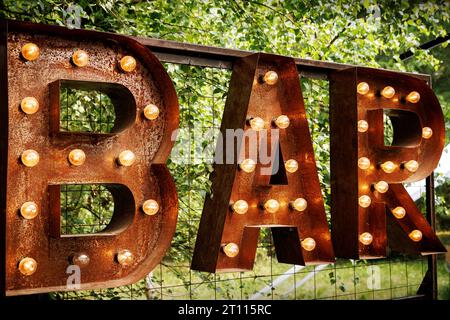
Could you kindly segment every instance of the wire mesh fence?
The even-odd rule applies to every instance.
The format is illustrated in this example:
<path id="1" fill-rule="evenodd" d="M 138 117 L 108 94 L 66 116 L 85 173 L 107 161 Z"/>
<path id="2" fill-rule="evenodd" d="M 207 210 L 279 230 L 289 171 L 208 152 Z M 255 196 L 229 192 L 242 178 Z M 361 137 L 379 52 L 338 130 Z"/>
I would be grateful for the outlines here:
<path id="1" fill-rule="evenodd" d="M 231 71 L 219 69 L 167 64 L 166 68 L 174 81 L 180 102 L 180 130 L 175 146 L 177 158 L 169 158 L 168 165 L 176 184 L 179 198 L 179 215 L 176 233 L 171 247 L 160 265 L 145 278 L 135 284 L 111 289 L 60 293 L 56 293 L 55 297 L 65 299 L 391 299 L 415 295 L 428 268 L 426 257 L 401 255 L 392 252 L 387 259 L 353 261 L 340 259 L 334 264 L 307 267 L 277 263 L 269 229 L 262 228 L 253 271 L 221 274 L 211 274 L 190 270 L 190 263 L 205 196 L 209 189 L 209 174 L 211 174 L 216 134 L 221 122 Z M 113 200 L 105 187 L 85 186 L 66 186 L 61 190 L 62 234 L 97 232 L 106 226 L 113 213 Z M 302 87 L 315 153 L 319 176 L 329 219 L 330 188 L 328 106 L 328 81 L 302 78 Z M 66 130 L 81 131 L 110 130 L 114 123 L 113 107 L 105 102 L 105 98 L 87 100 L 70 98 L 73 92 L 66 95 L 62 110 L 61 124 Z M 450 299 L 450 284 L 449 263 L 442 255 L 439 259 L 439 280 L 440 298 Z M 425 193 L 424 183 L 418 183 L 408 189 L 419 194 L 419 198 L 423 198 Z M 84 117 L 82 110 L 88 110 L 94 117 Z M 419 206 L 423 206 L 424 201 L 418 201 Z"/>

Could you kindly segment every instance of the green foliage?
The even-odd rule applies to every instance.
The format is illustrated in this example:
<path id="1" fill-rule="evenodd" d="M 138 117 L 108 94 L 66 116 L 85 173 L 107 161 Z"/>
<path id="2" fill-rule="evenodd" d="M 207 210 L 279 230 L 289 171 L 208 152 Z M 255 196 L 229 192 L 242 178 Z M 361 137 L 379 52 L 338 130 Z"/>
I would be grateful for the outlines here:
<path id="1" fill-rule="evenodd" d="M 107 226 L 111 219 L 114 211 L 114 202 L 111 194 L 105 186 L 99 185 L 63 185 L 61 188 L 61 200 L 60 200 L 62 212 L 61 217 L 61 234 L 84 234 L 100 232 Z"/>
<path id="2" fill-rule="evenodd" d="M 98 91 L 77 90 L 70 88 L 62 88 L 60 95 L 60 104 L 61 108 L 60 115 L 60 127 L 62 131 L 83 132 L 110 133 L 114 125 L 115 117 L 114 106 L 110 98 L 106 95 Z"/>

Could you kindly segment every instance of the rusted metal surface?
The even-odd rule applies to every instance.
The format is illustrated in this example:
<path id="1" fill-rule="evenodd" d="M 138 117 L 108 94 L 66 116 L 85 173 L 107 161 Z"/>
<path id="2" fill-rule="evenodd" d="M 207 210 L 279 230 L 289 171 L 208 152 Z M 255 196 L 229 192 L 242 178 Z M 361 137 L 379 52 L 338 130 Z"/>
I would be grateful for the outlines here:
<path id="1" fill-rule="evenodd" d="M 152 38 L 138 37 L 132 37 L 137 41 L 151 49 L 161 61 L 181 64 L 228 69 L 232 69 L 234 62 L 256 52 L 249 51 L 209 46 Z M 337 70 L 341 70 L 355 66 L 348 64 L 338 63 L 326 61 L 321 61 L 292 57 L 300 73 L 304 76 L 311 78 L 327 79 L 330 73 Z M 409 74 L 415 77 L 428 81 L 430 76 L 425 74 L 407 73 L 403 74 Z"/>
<path id="2" fill-rule="evenodd" d="M 192 269 L 213 272 L 218 272 L 242 270 L 252 270 L 254 261 L 260 227 L 270 227 L 273 235 L 278 261 L 300 265 L 333 262 L 334 256 L 317 171 L 297 70 L 293 59 L 289 58 L 265 54 L 254 54 L 235 62 L 220 132 L 225 138 L 227 129 L 243 129 L 247 132 L 253 131 L 245 119 L 259 117 L 264 120 L 269 134 L 267 142 L 261 138 L 262 132 L 258 133 L 258 140 L 250 143 L 270 144 L 273 118 L 283 114 L 289 116 L 290 124 L 286 129 L 279 129 L 279 143 L 282 155 L 281 159 L 296 159 L 300 165 L 296 173 L 283 172 L 284 162 L 280 162 L 280 171 L 287 176 L 287 185 L 282 179 L 274 183 L 270 175 L 261 176 L 261 150 L 258 150 L 257 166 L 255 172 L 247 173 L 238 169 L 237 160 L 250 157 L 249 143 L 240 149 L 234 145 L 234 149 L 227 147 L 231 139 L 225 139 L 223 147 L 219 145 L 216 154 L 228 154 L 233 151 L 235 159 L 232 164 L 215 164 L 212 176 L 212 193 L 206 197 L 192 262 Z M 221 251 L 221 245 L 232 242 L 238 244 L 240 248 L 239 255 L 231 259 Z M 247 213 L 239 214 L 231 212 L 229 204 L 241 199 L 247 201 L 249 208 Z M 301 197 L 308 201 L 307 210 L 300 212 L 290 209 L 289 202 Z M 267 199 L 275 199 L 281 204 L 277 213 L 269 213 L 260 207 Z M 277 84 L 269 85 L 258 80 L 268 71 L 276 71 L 279 78 Z M 308 237 L 314 238 L 317 247 L 311 251 L 303 250 L 300 241 Z"/>
<path id="3" fill-rule="evenodd" d="M 146 48 L 130 38 L 87 31 L 65 29 L 63 34 L 57 28 L 10 22 L 7 38 L 3 32 L 0 54 L 3 63 L 7 62 L 7 78 L 1 82 L 3 108 L 1 112 L 2 148 L 2 164 L 8 164 L 2 175 L 1 209 L 7 232 L 1 235 L 6 239 L 4 287 L 7 295 L 27 294 L 60 290 L 66 290 L 67 269 L 72 255 L 83 252 L 89 255 L 90 263 L 81 270 L 81 290 L 119 286 L 140 280 L 159 263 L 170 244 L 177 221 L 177 193 L 165 163 L 173 144 L 171 135 L 178 125 L 178 103 L 174 88 L 166 72 L 155 56 Z M 92 235 L 61 236 L 59 232 L 60 207 L 59 198 L 61 184 L 81 184 L 107 184 L 114 197 L 115 211 L 110 225 L 102 232 Z M 61 85 L 97 89 L 111 95 L 116 108 L 117 120 L 112 134 L 59 132 L 59 89 Z M 25 201 L 36 201 L 41 212 L 35 219 L 25 220 L 19 215 L 18 209 Z M 36 61 L 25 61 L 20 54 L 21 47 L 29 41 L 39 45 L 41 53 Z M 38 263 L 37 271 L 32 276 L 23 276 L 18 269 L 18 262 L 25 257 L 33 257 Z M 18 160 L 25 149 L 35 149 L 40 155 L 40 162 L 33 168 L 26 167 Z M 33 96 L 39 101 L 40 109 L 36 114 L 27 115 L 20 110 L 20 101 L 27 96 Z M 123 55 L 133 55 L 138 62 L 137 70 L 125 74 L 117 68 L 118 62 Z M 91 56 L 89 65 L 82 68 L 75 67 L 70 59 L 75 49 L 84 49 Z M 67 158 L 70 151 L 75 148 L 82 149 L 86 155 L 86 163 L 78 167 L 70 165 Z M 131 167 L 120 166 L 116 160 L 120 152 L 127 149 L 132 150 L 138 159 Z M 130 267 L 122 267 L 114 258 L 121 249 L 129 249 L 136 257 Z M 145 215 L 140 207 L 146 199 L 156 199 L 160 205 L 160 211 L 154 216 Z M 160 108 L 159 119 L 152 121 L 143 118 L 143 108 L 151 102 Z M 7 49 L 7 60 L 2 54 Z M 7 106 L 3 99 L 8 96 Z"/>
<path id="4" fill-rule="evenodd" d="M 432 173 L 438 163 L 444 146 L 445 130 L 442 111 L 436 96 L 424 81 L 398 73 L 364 68 L 351 68 L 331 74 L 330 92 L 331 154 L 332 224 L 334 246 L 338 257 L 358 259 L 385 257 L 387 243 L 395 251 L 424 254 L 445 253 L 445 249 L 430 226 L 401 183 L 422 180 Z M 394 138 L 392 146 L 385 146 L 383 114 L 388 109 L 394 130 Z M 402 163 L 415 159 L 419 164 L 419 168 L 414 174 L 402 168 Z M 373 242 L 369 245 L 364 245 L 358 241 L 358 235 L 366 231 L 373 235 Z M 394 87 L 396 91 L 394 98 L 388 99 L 381 96 L 380 91 L 387 85 Z M 372 185 L 379 181 L 386 181 L 389 185 L 389 190 L 384 194 L 374 190 Z M 397 166 L 394 172 L 386 173 L 380 168 L 380 164 L 386 161 L 393 161 Z M 397 220 L 390 211 L 399 205 L 406 209 L 406 217 Z M 357 94 L 356 87 L 359 82 L 367 82 L 371 88 L 367 95 Z M 421 100 L 414 104 L 406 101 L 405 97 L 412 91 L 420 92 Z M 358 198 L 363 195 L 368 195 L 373 202 L 367 209 L 358 205 Z M 364 170 L 357 167 L 359 157 L 367 157 L 371 162 L 370 169 Z M 407 235 L 415 229 L 420 230 L 423 234 L 422 241 L 414 242 Z M 370 126 L 367 132 L 358 132 L 357 126 L 358 120 L 366 120 Z M 432 128 L 433 134 L 430 139 L 422 139 L 422 127 Z M 388 225 L 388 237 L 386 231 Z"/>

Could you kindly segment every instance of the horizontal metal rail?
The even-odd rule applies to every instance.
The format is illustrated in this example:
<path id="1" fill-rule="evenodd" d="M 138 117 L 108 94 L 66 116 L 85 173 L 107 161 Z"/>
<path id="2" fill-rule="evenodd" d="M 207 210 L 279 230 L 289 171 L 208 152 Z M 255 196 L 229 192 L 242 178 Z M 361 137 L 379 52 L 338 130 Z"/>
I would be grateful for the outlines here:
<path id="1" fill-rule="evenodd" d="M 160 39 L 140 37 L 131 37 L 150 49 L 161 61 L 170 63 L 227 69 L 232 69 L 233 63 L 238 59 L 255 52 L 242 50 L 192 44 Z M 293 57 L 299 71 L 306 77 L 320 79 L 327 79 L 330 72 L 351 67 L 355 67 L 355 65 L 323 61 L 312 60 Z M 428 82 L 430 81 L 430 76 L 426 74 L 411 73 L 403 72 Z"/>

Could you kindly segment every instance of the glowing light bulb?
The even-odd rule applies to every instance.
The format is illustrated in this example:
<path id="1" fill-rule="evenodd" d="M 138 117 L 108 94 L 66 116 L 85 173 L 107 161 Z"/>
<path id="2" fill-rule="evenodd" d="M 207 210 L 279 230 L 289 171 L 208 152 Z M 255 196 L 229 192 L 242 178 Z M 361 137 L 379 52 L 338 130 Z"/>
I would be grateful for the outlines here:
<path id="1" fill-rule="evenodd" d="M 231 205 L 231 209 L 235 212 L 239 214 L 245 214 L 248 210 L 248 203 L 244 200 L 238 200 Z"/>
<path id="2" fill-rule="evenodd" d="M 23 112 L 27 114 L 32 114 L 36 113 L 39 109 L 39 104 L 36 98 L 32 97 L 26 97 L 24 98 L 23 98 L 20 105 Z"/>
<path id="3" fill-rule="evenodd" d="M 152 104 L 148 104 L 144 109 L 144 116 L 149 120 L 154 120 L 158 118 L 159 114 L 159 109 L 156 105 Z"/>
<path id="4" fill-rule="evenodd" d="M 253 117 L 255 118 L 251 118 L 249 122 L 252 129 L 256 131 L 260 131 L 260 130 L 264 129 L 265 123 L 263 119 L 259 117 Z"/>
<path id="5" fill-rule="evenodd" d="M 36 44 L 32 43 L 28 43 L 23 46 L 22 45 L 21 51 L 22 57 L 26 59 L 27 60 L 31 61 L 35 60 L 39 57 L 40 53 L 40 49 L 39 48 Z"/>
<path id="6" fill-rule="evenodd" d="M 432 129 L 428 127 L 424 127 L 422 130 L 422 136 L 424 139 L 428 139 L 431 138 L 431 137 L 433 133 Z"/>
<path id="7" fill-rule="evenodd" d="M 369 168 L 371 163 L 369 159 L 366 157 L 362 157 L 358 159 L 358 167 L 363 170 L 365 170 Z"/>
<path id="8" fill-rule="evenodd" d="M 398 219 L 402 219 L 406 214 L 406 210 L 402 207 L 399 206 L 391 210 L 392 214 Z"/>
<path id="9" fill-rule="evenodd" d="M 72 61 L 76 66 L 81 67 L 85 67 L 89 62 L 89 56 L 87 52 L 83 50 L 77 50 L 73 53 L 72 57 Z"/>
<path id="10" fill-rule="evenodd" d="M 291 202 L 290 204 L 294 210 L 301 212 L 305 210 L 306 210 L 307 206 L 307 201 L 303 198 L 298 198 Z"/>
<path id="11" fill-rule="evenodd" d="M 72 264 L 77 265 L 81 267 L 86 266 L 90 263 L 90 259 L 88 255 L 84 253 L 81 253 L 74 255 L 71 260 L 72 260 Z"/>
<path id="12" fill-rule="evenodd" d="M 142 211 L 143 209 L 144 213 L 151 216 L 151 215 L 155 215 L 159 210 L 159 205 L 156 200 L 150 199 L 144 202 L 142 206 Z"/>
<path id="13" fill-rule="evenodd" d="M 285 170 L 290 173 L 293 173 L 297 171 L 299 166 L 297 161 L 293 159 L 290 159 L 285 162 Z"/>
<path id="14" fill-rule="evenodd" d="M 404 168 L 405 168 L 412 173 L 417 171 L 419 167 L 419 166 L 418 162 L 414 160 L 410 160 L 404 164 Z"/>
<path id="15" fill-rule="evenodd" d="M 362 133 L 367 131 L 369 127 L 368 122 L 364 120 L 359 120 L 357 124 L 358 126 L 358 132 L 361 132 Z"/>
<path id="16" fill-rule="evenodd" d="M 83 165 L 86 159 L 86 156 L 83 150 L 79 149 L 75 149 L 71 151 L 70 152 L 68 158 L 69 162 L 73 165 L 75 166 L 79 166 Z"/>
<path id="17" fill-rule="evenodd" d="M 127 267 L 131 265 L 134 261 L 134 256 L 130 250 L 125 249 L 118 252 L 116 258 L 117 258 L 117 262 L 123 266 L 123 267 Z"/>
<path id="18" fill-rule="evenodd" d="M 276 213 L 279 209 L 280 206 L 278 201 L 274 199 L 270 199 L 266 201 L 264 205 L 265 210 L 269 212 L 270 213 Z"/>
<path id="19" fill-rule="evenodd" d="M 39 212 L 37 204 L 35 202 L 29 201 L 31 202 L 27 202 L 23 203 L 20 209 L 20 212 L 23 218 L 28 219 L 33 219 L 37 216 Z"/>
<path id="20" fill-rule="evenodd" d="M 362 95 L 364 95 L 368 93 L 370 89 L 369 85 L 365 82 L 360 82 L 359 84 L 358 82 L 357 88 L 357 92 Z"/>
<path id="21" fill-rule="evenodd" d="M 120 153 L 118 159 L 119 164 L 123 166 L 130 166 L 135 162 L 136 158 L 135 154 L 131 151 L 129 150 L 125 150 Z"/>
<path id="22" fill-rule="evenodd" d="M 277 83 L 278 79 L 278 74 L 274 71 L 270 71 L 266 72 L 263 78 L 264 82 L 270 85 L 273 85 Z"/>
<path id="23" fill-rule="evenodd" d="M 420 94 L 418 92 L 414 91 L 411 92 L 407 95 L 406 100 L 411 103 L 417 103 L 420 99 Z"/>
<path id="24" fill-rule="evenodd" d="M 395 94 L 395 90 L 394 88 L 390 86 L 385 86 L 381 92 L 381 95 L 386 98 L 388 99 L 392 98 Z"/>
<path id="25" fill-rule="evenodd" d="M 250 173 L 254 171 L 256 167 L 256 163 L 253 159 L 247 158 L 249 159 L 244 159 L 239 165 L 240 169 L 247 173 Z"/>
<path id="26" fill-rule="evenodd" d="M 392 161 L 386 161 L 380 165 L 381 169 L 386 173 L 391 173 L 395 170 L 396 166 Z"/>
<path id="27" fill-rule="evenodd" d="M 21 260 L 20 260 L 18 268 L 21 273 L 26 276 L 29 276 L 35 273 L 37 269 L 37 263 L 35 259 L 28 257 L 26 257 Z"/>
<path id="28" fill-rule="evenodd" d="M 359 239 L 360 242 L 365 245 L 369 245 L 371 244 L 373 240 L 373 236 L 368 232 L 363 232 L 365 233 L 360 234 Z"/>
<path id="29" fill-rule="evenodd" d="M 381 193 L 386 193 L 388 191 L 389 187 L 388 183 L 384 181 L 378 181 L 378 182 L 374 184 L 374 186 L 375 190 Z"/>
<path id="30" fill-rule="evenodd" d="M 285 129 L 289 126 L 290 122 L 289 117 L 285 115 L 279 115 L 274 121 L 277 127 L 281 129 Z"/>
<path id="31" fill-rule="evenodd" d="M 301 241 L 301 245 L 305 251 L 311 251 L 315 249 L 316 245 L 316 243 L 314 239 L 309 237 Z"/>
<path id="32" fill-rule="evenodd" d="M 371 203 L 371 199 L 370 197 L 366 195 L 361 195 L 363 196 L 360 196 L 358 200 L 359 204 L 361 207 L 365 208 L 369 207 Z"/>
<path id="33" fill-rule="evenodd" d="M 419 242 L 422 238 L 423 236 L 421 231 L 417 230 L 413 230 L 413 231 L 409 233 L 409 237 L 412 241 L 417 242 Z"/>
<path id="34" fill-rule="evenodd" d="M 233 243 L 229 243 L 227 244 L 222 246 L 222 249 L 226 256 L 232 258 L 236 257 L 239 253 L 239 247 L 237 244 Z"/>
<path id="35" fill-rule="evenodd" d="M 21 156 L 21 160 L 24 165 L 28 167 L 33 167 L 37 165 L 39 161 L 40 158 L 38 152 L 37 152 L 34 150 L 29 149 L 24 151 Z"/>
<path id="36" fill-rule="evenodd" d="M 130 56 L 124 56 L 120 61 L 120 67 L 123 71 L 128 72 L 132 72 L 136 69 L 137 63 L 134 57 Z"/>

